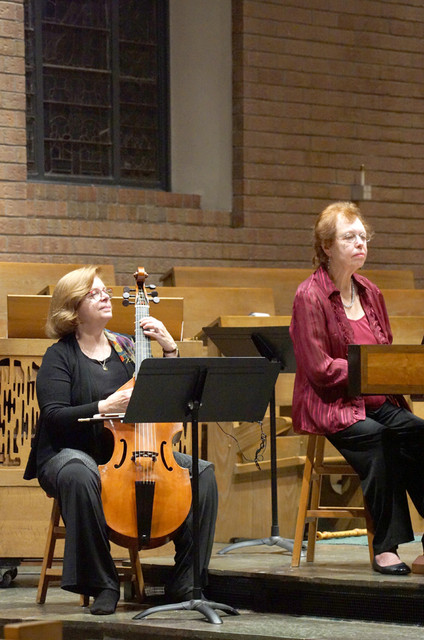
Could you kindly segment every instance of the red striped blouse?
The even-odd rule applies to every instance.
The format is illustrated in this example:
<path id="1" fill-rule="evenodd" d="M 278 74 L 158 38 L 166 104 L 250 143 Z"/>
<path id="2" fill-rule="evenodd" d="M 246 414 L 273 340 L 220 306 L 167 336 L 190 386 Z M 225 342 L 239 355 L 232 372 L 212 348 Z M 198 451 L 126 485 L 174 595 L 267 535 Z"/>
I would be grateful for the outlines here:
<path id="1" fill-rule="evenodd" d="M 365 404 L 363 396 L 349 397 L 347 392 L 348 378 L 348 365 L 347 361 L 348 345 L 355 342 L 352 328 L 345 314 L 339 291 L 330 278 L 325 268 L 321 266 L 309 278 L 299 285 L 294 300 L 290 333 L 294 346 L 297 366 L 293 396 L 292 417 L 295 431 L 325 434 L 330 434 L 341 430 L 360 420 L 365 418 Z M 378 287 L 359 274 L 354 274 L 353 278 L 368 322 L 377 344 L 391 344 L 392 336 L 388 315 L 383 296 Z M 403 406 L 408 406 L 403 398 L 398 397 L 394 402 Z"/>

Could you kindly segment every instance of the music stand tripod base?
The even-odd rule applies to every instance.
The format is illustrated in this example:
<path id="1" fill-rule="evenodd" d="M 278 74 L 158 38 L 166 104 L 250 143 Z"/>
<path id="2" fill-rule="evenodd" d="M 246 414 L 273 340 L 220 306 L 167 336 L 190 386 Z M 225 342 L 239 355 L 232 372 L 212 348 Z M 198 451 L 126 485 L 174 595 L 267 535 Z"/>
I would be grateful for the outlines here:
<path id="1" fill-rule="evenodd" d="M 229 545 L 218 551 L 218 555 L 222 555 L 232 550 L 245 547 L 265 545 L 268 546 L 277 546 L 291 552 L 293 551 L 294 541 L 290 539 L 281 538 L 278 534 L 277 536 L 271 536 L 266 538 L 245 540 L 233 543 Z"/>
<path id="2" fill-rule="evenodd" d="M 228 605 L 207 600 L 199 599 L 193 599 L 184 602 L 165 605 L 161 605 L 149 608 L 145 611 L 140 613 L 133 617 L 133 620 L 141 620 L 152 614 L 165 611 L 185 610 L 198 611 L 206 617 L 208 622 L 215 624 L 222 624 L 222 620 L 215 610 L 220 610 L 231 615 L 240 615 L 238 611 L 232 607 Z"/>

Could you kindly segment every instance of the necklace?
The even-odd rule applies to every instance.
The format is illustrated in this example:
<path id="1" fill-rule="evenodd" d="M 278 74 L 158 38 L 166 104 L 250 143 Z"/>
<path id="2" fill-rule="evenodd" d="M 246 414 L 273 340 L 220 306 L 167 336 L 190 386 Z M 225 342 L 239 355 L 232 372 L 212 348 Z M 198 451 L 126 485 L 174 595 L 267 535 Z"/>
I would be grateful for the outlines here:
<path id="1" fill-rule="evenodd" d="M 352 308 L 356 298 L 356 293 L 355 289 L 352 278 L 351 280 L 351 300 L 350 304 L 346 305 L 342 300 L 343 307 L 346 309 L 348 309 Z"/>
<path id="2" fill-rule="evenodd" d="M 107 356 L 103 361 L 97 360 L 95 361 L 99 363 L 104 371 L 108 371 L 108 367 L 106 365 Z"/>
<path id="3" fill-rule="evenodd" d="M 102 368 L 104 371 L 108 371 L 108 367 L 106 364 L 107 359 L 110 357 L 110 353 L 102 360 L 97 359 L 93 357 L 93 353 L 95 350 L 94 348 L 92 353 L 91 353 L 81 345 L 80 340 L 77 338 L 81 351 L 83 352 L 85 356 L 89 358 L 93 361 L 98 363 Z"/>

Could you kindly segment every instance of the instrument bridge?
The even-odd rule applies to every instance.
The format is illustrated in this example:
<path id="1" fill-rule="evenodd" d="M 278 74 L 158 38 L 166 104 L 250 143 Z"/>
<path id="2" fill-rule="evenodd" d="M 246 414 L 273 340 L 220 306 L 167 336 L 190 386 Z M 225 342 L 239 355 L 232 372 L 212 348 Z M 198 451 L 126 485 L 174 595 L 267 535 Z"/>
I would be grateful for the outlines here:
<path id="1" fill-rule="evenodd" d="M 138 458 L 151 458 L 155 463 L 158 457 L 158 452 L 150 451 L 134 451 L 132 455 L 131 460 L 134 461 Z"/>

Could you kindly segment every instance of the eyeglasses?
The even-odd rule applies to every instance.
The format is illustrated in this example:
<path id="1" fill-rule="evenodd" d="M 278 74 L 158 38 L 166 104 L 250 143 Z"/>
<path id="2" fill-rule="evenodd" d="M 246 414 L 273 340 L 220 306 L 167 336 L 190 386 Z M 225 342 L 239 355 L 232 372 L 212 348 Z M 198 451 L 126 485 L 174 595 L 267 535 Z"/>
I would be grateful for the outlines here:
<path id="1" fill-rule="evenodd" d="M 366 235 L 366 233 L 359 233 L 349 232 L 338 238 L 343 242 L 347 244 L 351 244 L 355 243 L 358 238 L 360 243 L 361 242 L 365 244 L 369 242 L 371 238 Z"/>
<path id="2" fill-rule="evenodd" d="M 87 293 L 86 297 L 95 301 L 99 301 L 106 295 L 109 299 L 113 297 L 113 292 L 111 288 L 105 288 L 101 289 L 97 288 L 93 289 Z"/>

